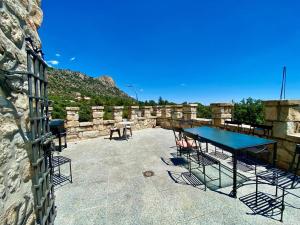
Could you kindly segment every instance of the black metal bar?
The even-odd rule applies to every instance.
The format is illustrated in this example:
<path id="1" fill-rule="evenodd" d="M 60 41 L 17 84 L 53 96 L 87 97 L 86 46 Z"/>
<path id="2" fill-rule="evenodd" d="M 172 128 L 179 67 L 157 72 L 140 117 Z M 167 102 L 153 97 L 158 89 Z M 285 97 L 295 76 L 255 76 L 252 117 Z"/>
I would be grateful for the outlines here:
<path id="1" fill-rule="evenodd" d="M 231 192 L 233 198 L 237 198 L 237 155 L 235 151 L 233 153 L 233 187 L 232 194 Z"/>

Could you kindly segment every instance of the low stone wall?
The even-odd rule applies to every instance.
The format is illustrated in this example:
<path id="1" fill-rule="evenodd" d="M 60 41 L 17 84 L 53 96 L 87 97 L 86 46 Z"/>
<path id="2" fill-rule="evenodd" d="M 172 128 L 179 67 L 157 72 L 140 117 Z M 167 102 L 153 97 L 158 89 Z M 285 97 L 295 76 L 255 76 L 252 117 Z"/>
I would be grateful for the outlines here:
<path id="1" fill-rule="evenodd" d="M 122 129 L 122 125 L 117 124 L 123 120 L 123 106 L 117 106 L 113 107 L 113 120 L 103 120 L 104 112 L 104 106 L 93 106 L 92 109 L 92 115 L 93 119 L 89 122 L 79 122 L 79 107 L 66 107 L 67 115 L 65 126 L 67 129 L 67 137 L 69 141 L 81 140 L 85 139 L 94 138 L 102 136 L 109 135 L 111 127 L 116 126 Z M 130 121 L 133 121 L 132 128 L 134 130 L 156 127 L 156 117 L 151 115 L 150 110 L 152 109 L 149 107 L 145 107 L 141 108 L 142 113 L 143 117 L 138 116 L 140 110 L 138 106 L 131 106 L 129 110 Z"/>
<path id="2" fill-rule="evenodd" d="M 172 126 L 190 127 L 192 123 L 195 126 L 209 125 L 213 122 L 209 119 L 205 119 L 197 118 L 197 104 L 186 104 L 188 105 L 158 106 L 153 107 L 149 106 L 138 107 L 140 106 L 130 106 L 128 111 L 129 121 L 133 122 L 132 129 L 136 130 L 148 128 L 153 128 L 160 125 L 162 128 L 171 129 Z M 118 123 L 123 120 L 123 106 L 114 106 L 112 110 L 113 120 L 103 120 L 104 112 L 104 106 L 94 106 L 92 109 L 92 121 L 88 122 L 79 122 L 79 107 L 66 107 L 67 115 L 65 126 L 68 134 L 67 136 L 68 140 L 81 140 L 91 138 L 95 138 L 100 136 L 109 135 L 111 127 L 116 126 L 122 128 Z"/>

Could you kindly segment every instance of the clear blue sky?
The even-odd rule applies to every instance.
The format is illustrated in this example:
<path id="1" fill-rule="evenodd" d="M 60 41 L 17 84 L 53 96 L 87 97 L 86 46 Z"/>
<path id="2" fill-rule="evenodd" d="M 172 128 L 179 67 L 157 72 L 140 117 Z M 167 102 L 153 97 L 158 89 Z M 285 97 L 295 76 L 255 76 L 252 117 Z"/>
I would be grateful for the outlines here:
<path id="1" fill-rule="evenodd" d="M 134 95 L 133 89 L 127 88 L 125 84 L 134 84 L 141 100 L 152 99 L 157 100 L 159 96 L 177 102 L 187 101 L 192 102 L 196 101 L 204 103 L 238 101 L 249 96 L 262 99 L 278 99 L 281 84 L 282 66 L 287 65 L 287 99 L 300 99 L 300 1 L 282 0 L 253 0 L 249 1 L 217 0 L 212 1 L 196 0 L 192 1 L 188 0 L 118 0 L 87 0 L 83 1 L 65 0 L 43 0 L 42 4 L 44 15 L 44 19 L 40 32 L 46 59 L 59 68 L 66 68 L 83 72 L 94 77 L 105 74 L 112 76 L 119 87 L 130 95 Z"/>

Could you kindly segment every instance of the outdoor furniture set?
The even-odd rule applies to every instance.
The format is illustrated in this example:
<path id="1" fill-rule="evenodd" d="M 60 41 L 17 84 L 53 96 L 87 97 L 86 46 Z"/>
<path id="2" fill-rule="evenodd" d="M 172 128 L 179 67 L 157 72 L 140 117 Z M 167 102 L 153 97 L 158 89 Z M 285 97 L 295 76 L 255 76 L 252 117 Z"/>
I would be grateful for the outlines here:
<path id="1" fill-rule="evenodd" d="M 114 133 L 117 132 L 120 139 L 121 137 L 121 130 L 120 126 L 123 127 L 123 139 L 124 137 L 127 141 L 128 139 L 128 135 L 127 133 L 129 130 L 131 138 L 132 136 L 132 129 L 131 125 L 134 123 L 131 121 L 123 120 L 122 122 L 116 123 L 118 124 L 110 128 L 110 141 L 112 138 Z"/>
<path id="2" fill-rule="evenodd" d="M 203 175 L 203 181 L 206 191 L 207 183 L 216 180 L 206 175 L 206 166 L 217 166 L 219 173 L 219 187 L 222 187 L 221 176 L 222 176 L 221 167 L 223 166 L 219 160 L 215 158 L 213 154 L 208 154 L 208 143 L 231 154 L 232 160 L 232 190 L 230 195 L 236 199 L 238 186 L 237 178 L 238 174 L 238 155 L 242 154 L 249 159 L 253 155 L 258 159 L 257 155 L 265 152 L 270 153 L 269 149 L 272 147 L 272 156 L 271 165 L 267 165 L 265 171 L 257 172 L 257 166 L 255 163 L 255 177 L 254 181 L 256 185 L 256 191 L 253 197 L 256 206 L 255 211 L 257 214 L 266 212 L 270 210 L 279 209 L 281 215 L 280 222 L 283 218 L 283 212 L 285 208 L 285 196 L 288 192 L 285 190 L 298 188 L 300 180 L 296 173 L 299 171 L 300 157 L 300 145 L 297 145 L 289 171 L 283 171 L 276 168 L 277 156 L 277 141 L 264 138 L 254 135 L 257 130 L 262 134 L 269 137 L 270 133 L 269 131 L 270 127 L 262 125 L 252 125 L 251 131 L 247 134 L 229 131 L 228 130 L 205 126 L 190 128 L 184 128 L 173 127 L 177 151 L 177 155 L 186 157 L 188 163 L 189 175 L 192 176 L 193 174 L 192 170 L 201 168 Z M 262 195 L 258 191 L 258 186 L 261 182 L 275 187 L 275 195 L 264 199 L 267 199 L 264 204 L 258 198 Z M 198 164 L 198 168 L 191 168 L 194 164 Z M 282 194 L 278 196 L 278 190 L 281 190 Z M 206 148 L 202 147 L 201 143 L 206 144 Z M 239 123 L 235 121 L 234 124 L 239 126 Z M 225 127 L 229 125 L 225 122 Z"/>

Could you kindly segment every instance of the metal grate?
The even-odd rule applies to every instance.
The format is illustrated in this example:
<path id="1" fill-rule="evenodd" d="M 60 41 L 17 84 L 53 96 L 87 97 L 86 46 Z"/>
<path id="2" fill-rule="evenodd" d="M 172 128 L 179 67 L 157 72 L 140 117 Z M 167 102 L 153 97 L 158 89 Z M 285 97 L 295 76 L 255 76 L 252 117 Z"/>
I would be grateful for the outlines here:
<path id="1" fill-rule="evenodd" d="M 50 144 L 52 135 L 49 130 L 48 104 L 47 81 L 47 77 L 45 72 L 47 65 L 41 57 L 34 51 L 27 47 L 27 64 L 29 108 L 30 126 L 30 132 L 31 150 L 32 154 L 31 158 L 33 169 L 33 189 L 35 201 L 35 208 L 37 220 L 37 224 L 46 225 L 53 225 L 56 213 L 54 201 L 54 191 L 52 170 L 51 170 L 49 161 L 50 153 Z"/>
<path id="2" fill-rule="evenodd" d="M 154 176 L 154 172 L 152 171 L 145 171 L 144 173 L 143 171 L 143 176 L 146 177 L 150 177 Z"/>

